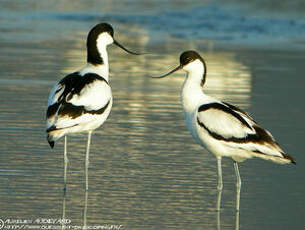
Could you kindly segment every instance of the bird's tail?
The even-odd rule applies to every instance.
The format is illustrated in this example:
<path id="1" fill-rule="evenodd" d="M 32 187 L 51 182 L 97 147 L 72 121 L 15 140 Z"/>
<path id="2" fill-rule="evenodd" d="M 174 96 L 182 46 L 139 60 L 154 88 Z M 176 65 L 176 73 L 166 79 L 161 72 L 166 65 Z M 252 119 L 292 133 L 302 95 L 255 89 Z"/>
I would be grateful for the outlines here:
<path id="1" fill-rule="evenodd" d="M 294 158 L 287 154 L 282 152 L 279 154 L 282 154 L 277 156 L 275 155 L 271 155 L 260 152 L 253 152 L 254 156 L 267 160 L 273 161 L 273 162 L 281 164 L 290 164 L 288 163 L 296 164 L 296 162 Z"/>
<path id="2" fill-rule="evenodd" d="M 46 130 L 47 134 L 47 140 L 51 148 L 54 148 L 55 142 L 56 141 L 66 134 L 66 133 L 65 129 L 57 129 L 52 127 Z"/>
<path id="3" fill-rule="evenodd" d="M 53 142 L 51 135 L 47 134 L 47 140 L 51 148 L 54 148 L 55 142 L 54 140 Z"/>
<path id="4" fill-rule="evenodd" d="M 289 155 L 285 153 L 282 153 L 283 157 L 284 158 L 290 160 L 291 163 L 296 165 L 296 162 L 294 158 Z"/>

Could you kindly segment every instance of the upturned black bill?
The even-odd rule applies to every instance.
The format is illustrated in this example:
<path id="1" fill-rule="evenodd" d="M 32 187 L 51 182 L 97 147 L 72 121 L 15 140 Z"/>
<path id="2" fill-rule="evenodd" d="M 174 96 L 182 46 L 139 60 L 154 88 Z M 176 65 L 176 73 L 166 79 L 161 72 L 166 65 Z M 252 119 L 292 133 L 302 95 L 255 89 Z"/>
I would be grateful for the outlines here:
<path id="1" fill-rule="evenodd" d="M 134 52 L 129 50 L 119 43 L 118 41 L 114 40 L 114 44 L 116 45 L 127 52 L 128 53 L 135 55 L 141 55 L 141 53 Z"/>
<path id="2" fill-rule="evenodd" d="M 151 78 L 163 78 L 181 69 L 182 67 L 180 64 L 179 66 L 175 68 L 169 72 L 163 75 L 159 76 L 154 76 Z"/>

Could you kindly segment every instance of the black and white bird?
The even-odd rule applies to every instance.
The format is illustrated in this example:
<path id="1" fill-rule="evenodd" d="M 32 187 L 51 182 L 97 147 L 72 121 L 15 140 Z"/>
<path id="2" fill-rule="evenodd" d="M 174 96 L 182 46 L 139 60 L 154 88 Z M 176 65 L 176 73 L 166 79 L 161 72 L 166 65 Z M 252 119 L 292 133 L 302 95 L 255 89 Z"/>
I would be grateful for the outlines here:
<path id="1" fill-rule="evenodd" d="M 46 125 L 47 139 L 52 149 L 56 141 L 65 135 L 64 158 L 64 190 L 66 190 L 66 177 L 68 160 L 67 155 L 67 135 L 71 133 L 88 132 L 88 138 L 86 154 L 86 163 L 85 167 L 86 179 L 86 190 L 88 190 L 88 177 L 89 151 L 92 132 L 104 123 L 110 113 L 112 105 L 112 97 L 111 88 L 109 84 L 109 66 L 108 61 L 107 46 L 113 43 L 121 48 L 131 54 L 138 55 L 139 53 L 129 51 L 114 39 L 114 32 L 112 26 L 106 23 L 100 23 L 92 28 L 87 37 L 87 64 L 77 71 L 66 76 L 57 83 L 55 85 L 51 91 L 49 97 L 46 118 Z"/>
<path id="2" fill-rule="evenodd" d="M 295 164 L 294 159 L 283 151 L 271 134 L 257 123 L 245 112 L 233 105 L 223 102 L 205 94 L 202 90 L 206 80 L 206 64 L 202 57 L 195 51 L 184 51 L 180 57 L 180 65 L 166 74 L 154 78 L 163 78 L 181 69 L 187 72 L 186 78 L 182 86 L 181 97 L 186 123 L 189 130 L 193 138 L 201 145 L 216 156 L 218 167 L 218 189 L 217 210 L 220 210 L 221 193 L 223 186 L 221 161 L 222 157 L 231 157 L 234 161 L 234 165 L 237 181 L 236 210 L 239 211 L 241 181 L 237 163 L 251 158 L 256 157 L 282 164 L 291 163 Z"/>

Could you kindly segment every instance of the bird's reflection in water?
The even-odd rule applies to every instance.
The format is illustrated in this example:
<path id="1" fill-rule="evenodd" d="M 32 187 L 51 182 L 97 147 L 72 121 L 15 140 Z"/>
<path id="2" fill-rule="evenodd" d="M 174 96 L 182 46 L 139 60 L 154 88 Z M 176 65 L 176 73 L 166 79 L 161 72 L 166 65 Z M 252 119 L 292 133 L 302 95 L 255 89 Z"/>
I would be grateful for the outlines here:
<path id="1" fill-rule="evenodd" d="M 220 217 L 220 211 L 218 211 L 220 210 L 216 211 L 216 216 L 217 226 L 217 230 L 221 230 Z"/>
<path id="2" fill-rule="evenodd" d="M 86 190 L 85 193 L 85 203 L 83 217 L 83 228 L 81 229 L 87 229 L 87 213 L 88 197 L 88 190 Z"/>
<path id="3" fill-rule="evenodd" d="M 216 224 L 217 228 L 215 229 L 220 230 L 221 230 L 221 224 L 220 211 L 216 211 Z M 239 211 L 236 211 L 235 214 L 235 230 L 239 230 Z"/>
<path id="4" fill-rule="evenodd" d="M 64 193 L 63 196 L 63 200 L 62 204 L 63 202 L 62 209 L 62 228 L 61 228 L 62 230 L 66 229 L 66 224 L 65 220 L 66 216 L 66 193 Z"/>
<path id="5" fill-rule="evenodd" d="M 239 211 L 236 211 L 236 215 L 235 226 L 235 230 L 239 230 Z"/>
<path id="6" fill-rule="evenodd" d="M 62 230 L 66 229 L 67 226 L 65 225 L 70 224 L 70 223 L 66 221 L 66 194 L 65 192 L 63 196 L 62 209 L 62 224 L 61 228 Z M 87 229 L 87 215 L 88 199 L 88 192 L 86 189 L 85 194 L 85 196 L 83 216 L 83 225 L 82 229 Z"/>

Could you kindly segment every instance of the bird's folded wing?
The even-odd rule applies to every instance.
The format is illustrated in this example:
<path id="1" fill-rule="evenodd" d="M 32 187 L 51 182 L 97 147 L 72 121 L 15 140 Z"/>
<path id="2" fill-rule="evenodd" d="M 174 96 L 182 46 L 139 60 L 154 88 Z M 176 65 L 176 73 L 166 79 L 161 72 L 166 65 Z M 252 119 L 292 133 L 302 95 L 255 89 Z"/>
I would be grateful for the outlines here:
<path id="1" fill-rule="evenodd" d="M 66 98 L 66 102 L 71 104 L 75 106 L 84 106 L 84 108 L 88 111 L 93 111 L 98 110 L 104 107 L 109 101 L 111 97 L 111 91 L 110 87 L 105 81 L 97 80 L 87 84 L 81 89 L 79 93 L 75 93 L 72 91 L 67 94 Z"/>
<path id="2" fill-rule="evenodd" d="M 214 103 L 201 106 L 198 110 L 197 121 L 200 127 L 204 128 L 212 138 L 222 141 L 225 145 L 240 149 L 251 151 L 256 153 L 274 156 L 284 157 L 285 153 L 274 139 L 270 132 L 261 127 L 249 116 L 244 112 L 236 107 L 232 107 L 225 104 Z"/>
<path id="3" fill-rule="evenodd" d="M 71 79 L 75 79 L 75 77 L 69 79 L 65 81 L 61 81 L 53 87 L 48 101 L 47 120 L 47 124 L 46 128 L 55 127 L 57 129 L 71 127 L 80 123 L 88 121 L 93 118 L 94 115 L 98 114 L 102 114 L 106 109 L 110 103 L 111 99 L 111 91 L 110 87 L 106 81 L 101 78 L 92 79 L 84 84 L 79 84 L 80 81 L 71 81 Z"/>
<path id="4" fill-rule="evenodd" d="M 53 104 L 58 102 L 60 97 L 62 96 L 60 95 L 63 95 L 65 89 L 65 85 L 60 83 L 56 83 L 58 84 L 55 84 L 51 91 L 49 95 L 48 102 L 48 107 Z"/>
<path id="5" fill-rule="evenodd" d="M 206 131 L 216 139 L 221 139 L 225 140 L 230 139 L 239 139 L 247 137 L 247 135 L 255 133 L 251 123 L 251 119 L 246 115 L 242 113 L 236 112 L 227 106 L 223 104 L 217 103 L 210 103 L 212 104 L 207 104 L 200 106 L 198 110 L 197 121 L 199 125 L 206 129 Z"/>

